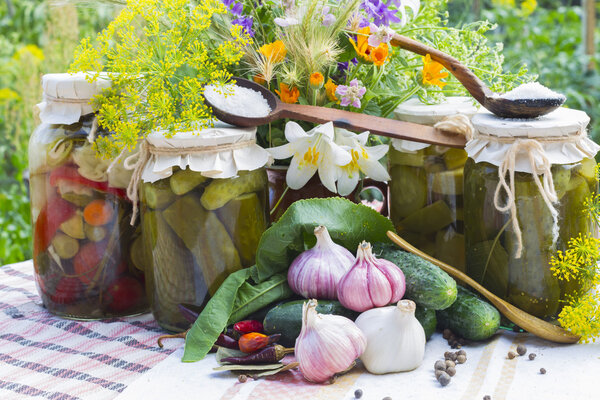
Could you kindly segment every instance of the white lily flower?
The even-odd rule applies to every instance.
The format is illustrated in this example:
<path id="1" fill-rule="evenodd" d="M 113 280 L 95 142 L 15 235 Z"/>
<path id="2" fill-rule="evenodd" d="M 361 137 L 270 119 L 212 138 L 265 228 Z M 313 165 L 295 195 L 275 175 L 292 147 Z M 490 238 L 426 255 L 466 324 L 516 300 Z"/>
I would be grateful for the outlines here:
<path id="1" fill-rule="evenodd" d="M 407 16 L 405 8 L 407 7 L 411 9 L 413 13 L 413 18 L 417 16 L 420 8 L 420 0 L 395 0 L 394 2 L 400 11 L 402 15 L 402 19 L 401 24 L 403 27 L 408 21 Z"/>
<path id="2" fill-rule="evenodd" d="M 378 161 L 387 153 L 389 146 L 385 145 L 366 147 L 369 134 L 368 130 L 358 135 L 345 129 L 335 128 L 335 143 L 350 151 L 352 158 L 350 162 L 338 168 L 337 185 L 338 193 L 343 196 L 350 194 L 356 187 L 361 177 L 361 173 L 370 178 L 377 181 L 388 181 L 390 178 L 386 168 Z"/>
<path id="3" fill-rule="evenodd" d="M 336 185 L 337 171 L 341 166 L 349 164 L 352 160 L 351 154 L 334 142 L 334 128 L 332 122 L 317 126 L 308 132 L 304 131 L 300 125 L 295 122 L 291 121 L 286 124 L 285 131 L 285 136 L 289 144 L 267 149 L 275 159 L 285 159 L 293 156 L 286 177 L 286 183 L 292 189 L 296 190 L 302 188 L 318 170 L 320 179 L 324 186 L 332 192 L 336 193 Z"/>

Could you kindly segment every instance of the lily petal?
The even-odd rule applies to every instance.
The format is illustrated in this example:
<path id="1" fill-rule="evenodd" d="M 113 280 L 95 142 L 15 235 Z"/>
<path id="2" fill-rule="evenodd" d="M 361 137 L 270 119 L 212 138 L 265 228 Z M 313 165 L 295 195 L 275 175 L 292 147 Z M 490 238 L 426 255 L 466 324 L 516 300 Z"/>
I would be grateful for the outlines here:
<path id="1" fill-rule="evenodd" d="M 302 166 L 299 165 L 299 157 L 295 156 L 292 160 L 288 169 L 286 176 L 286 182 L 289 187 L 294 190 L 297 190 L 303 187 L 312 177 L 317 170 L 317 166 L 310 164 Z"/>
<path id="2" fill-rule="evenodd" d="M 280 146 L 269 148 L 266 150 L 271 154 L 273 158 L 278 159 L 285 159 L 290 157 L 296 153 L 296 149 L 298 146 L 291 143 L 287 143 L 287 144 Z"/>
<path id="3" fill-rule="evenodd" d="M 288 121 L 285 127 L 285 136 L 287 141 L 291 143 L 298 140 L 303 139 L 308 137 L 308 134 L 304 130 L 297 122 L 293 121 Z"/>
<path id="4" fill-rule="evenodd" d="M 337 187 L 339 195 L 345 196 L 349 195 L 356 187 L 360 179 L 360 174 L 358 170 L 350 175 L 344 171 L 338 178 Z"/>
<path id="5" fill-rule="evenodd" d="M 387 153 L 389 149 L 389 145 L 376 145 L 378 146 L 366 147 L 366 148 L 369 158 L 376 160 L 378 160 L 384 157 Z"/>
<path id="6" fill-rule="evenodd" d="M 362 172 L 368 177 L 377 181 L 388 181 L 390 178 L 386 168 L 379 162 L 372 159 L 367 160 L 363 158 L 358 159 L 358 164 Z"/>

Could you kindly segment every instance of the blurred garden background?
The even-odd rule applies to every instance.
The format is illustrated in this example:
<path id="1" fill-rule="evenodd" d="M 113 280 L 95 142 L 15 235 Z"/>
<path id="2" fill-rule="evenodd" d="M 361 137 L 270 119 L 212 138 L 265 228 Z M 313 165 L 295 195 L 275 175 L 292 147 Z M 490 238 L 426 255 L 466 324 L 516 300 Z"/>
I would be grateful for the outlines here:
<path id="1" fill-rule="evenodd" d="M 66 71 L 72 59 L 73 51 L 81 38 L 92 35 L 106 26 L 119 10 L 119 5 L 95 1 L 0 0 L 0 265 L 31 258 L 31 230 L 26 180 L 28 139 L 35 125 L 33 106 L 41 99 L 40 78 L 45 73 Z M 597 61 L 592 54 L 597 51 L 600 40 L 600 26 L 593 17 L 600 12 L 600 2 L 592 0 L 576 1 L 562 0 L 458 0 L 449 0 L 448 9 L 451 25 L 457 26 L 479 20 L 487 20 L 498 26 L 486 35 L 491 43 L 503 43 L 505 71 L 516 70 L 525 62 L 531 74 L 537 74 L 541 84 L 567 95 L 567 106 L 584 110 L 593 118 L 589 133 L 600 142 L 600 74 Z M 588 27 L 586 40 L 586 21 Z"/>

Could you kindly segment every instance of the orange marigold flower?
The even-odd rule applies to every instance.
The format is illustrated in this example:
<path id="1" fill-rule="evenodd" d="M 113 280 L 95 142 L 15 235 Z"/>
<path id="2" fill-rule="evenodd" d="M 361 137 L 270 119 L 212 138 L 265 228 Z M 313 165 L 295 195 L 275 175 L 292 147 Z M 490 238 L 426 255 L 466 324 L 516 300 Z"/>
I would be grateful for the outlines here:
<path id="1" fill-rule="evenodd" d="M 372 50 L 370 56 L 372 62 L 377 66 L 382 66 L 385 62 L 387 58 L 389 49 L 388 50 L 388 45 L 385 43 L 380 43 L 378 47 Z"/>
<path id="2" fill-rule="evenodd" d="M 280 83 L 279 90 L 274 91 L 280 96 L 281 102 L 293 104 L 297 102 L 300 94 L 299 89 L 295 87 L 290 88 L 286 83 Z"/>
<path id="3" fill-rule="evenodd" d="M 338 86 L 330 79 L 328 79 L 324 86 L 326 90 L 326 94 L 329 101 L 338 103 L 338 99 L 336 96 L 336 90 Z"/>
<path id="4" fill-rule="evenodd" d="M 423 75 L 422 80 L 423 84 L 428 85 L 435 85 L 442 88 L 448 83 L 439 80 L 448 77 L 448 72 L 441 72 L 443 65 L 435 61 L 432 61 L 430 55 L 428 54 L 424 57 L 422 57 L 424 65 L 423 67 L 422 74 Z"/>
<path id="5" fill-rule="evenodd" d="M 359 30 L 358 33 L 356 42 L 351 38 L 349 39 L 355 50 L 360 57 L 366 61 L 371 61 L 370 56 L 371 51 L 374 48 L 368 45 L 368 38 L 370 34 L 370 29 L 368 26 Z"/>
<path id="6" fill-rule="evenodd" d="M 281 40 L 277 40 L 277 41 L 264 45 L 259 48 L 259 52 L 263 55 L 269 60 L 273 63 L 278 63 L 283 61 L 287 53 L 287 48 L 286 50 L 285 45 Z"/>
<path id="7" fill-rule="evenodd" d="M 266 80 L 264 79 L 263 75 L 259 74 L 255 75 L 252 78 L 254 82 L 262 85 L 266 84 Z"/>
<path id="8" fill-rule="evenodd" d="M 309 80 L 309 82 L 310 86 L 314 89 L 319 89 L 324 86 L 323 85 L 324 81 L 324 76 L 319 72 L 314 72 L 310 75 Z"/>

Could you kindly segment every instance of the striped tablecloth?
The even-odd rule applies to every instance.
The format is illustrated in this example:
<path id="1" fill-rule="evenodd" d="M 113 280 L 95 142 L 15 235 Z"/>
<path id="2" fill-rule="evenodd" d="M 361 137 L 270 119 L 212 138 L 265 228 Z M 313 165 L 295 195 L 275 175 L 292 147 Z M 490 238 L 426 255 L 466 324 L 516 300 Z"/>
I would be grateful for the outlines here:
<path id="1" fill-rule="evenodd" d="M 448 386 L 442 388 L 434 378 L 433 365 L 450 347 L 437 332 L 427 344 L 423 366 L 412 372 L 379 376 L 369 374 L 360 365 L 331 385 L 316 385 L 306 382 L 298 371 L 290 371 L 272 377 L 240 383 L 232 373 L 212 371 L 217 364 L 212 354 L 198 363 L 182 363 L 182 340 L 165 341 L 165 350 L 156 347 L 156 339 L 162 332 L 149 314 L 133 318 L 88 322 L 71 321 L 53 317 L 42 308 L 32 278 L 32 262 L 0 267 L 0 400 L 25 399 L 87 399 L 148 400 L 152 399 L 251 400 L 308 400 L 353 399 L 353 392 L 360 387 L 364 393 L 362 399 L 377 400 L 389 396 L 394 400 L 435 400 L 439 399 L 480 400 L 487 394 L 494 400 L 600 400 L 600 344 L 560 346 L 528 335 L 502 332 L 487 341 L 466 345 L 468 362 L 456 367 L 457 373 Z M 511 360 L 505 356 L 519 344 L 525 344 L 529 351 L 538 354 L 534 361 L 522 356 Z M 545 376 L 539 373 L 540 367 L 547 370 Z"/>
<path id="2" fill-rule="evenodd" d="M 86 322 L 67 320 L 53 316 L 43 308 L 32 277 L 33 265 L 29 262 L 0 267 L 0 399 L 5 400 L 30 398 L 64 400 L 86 399 L 113 399 L 130 384 L 172 353 L 174 349 L 160 349 L 156 344 L 157 337 L 164 333 L 149 313 L 137 317 Z"/>

